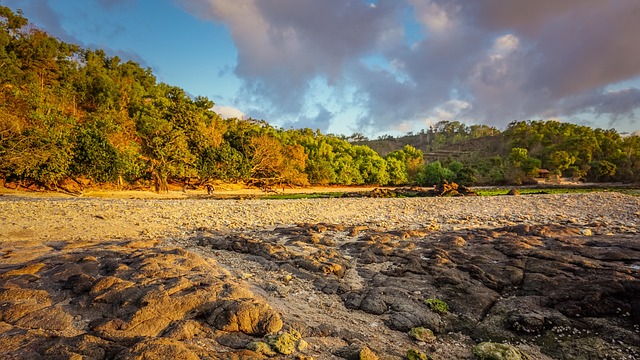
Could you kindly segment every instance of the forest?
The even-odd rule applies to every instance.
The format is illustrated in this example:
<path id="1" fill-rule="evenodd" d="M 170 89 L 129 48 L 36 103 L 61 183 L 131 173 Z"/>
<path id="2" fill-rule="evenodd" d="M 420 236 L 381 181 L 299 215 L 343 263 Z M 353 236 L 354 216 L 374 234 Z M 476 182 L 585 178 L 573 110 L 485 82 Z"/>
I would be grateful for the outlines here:
<path id="1" fill-rule="evenodd" d="M 201 185 L 215 181 L 236 182 L 265 186 L 348 185 L 431 185 L 446 181 L 455 181 L 465 185 L 521 183 L 534 180 L 544 168 L 553 175 L 591 181 L 640 181 L 640 137 L 556 121 L 514 121 L 503 131 L 484 125 L 468 126 L 456 121 L 443 121 L 418 135 L 426 141 L 414 145 L 400 138 L 384 137 L 378 140 L 394 140 L 394 148 L 382 155 L 371 148 L 361 133 L 350 136 L 323 134 L 318 130 L 276 128 L 262 119 L 224 119 L 212 111 L 213 101 L 201 96 L 192 97 L 181 88 L 158 82 L 151 70 L 136 63 L 109 56 L 102 50 L 92 50 L 65 43 L 32 26 L 22 14 L 0 5 L 0 183 L 55 189 L 66 181 L 127 186 L 156 184 L 156 190 L 166 190 L 169 183 Z M 486 139 L 494 144 L 490 152 L 471 152 L 464 158 L 445 156 L 433 160 L 426 154 L 455 144 L 460 148 L 477 139 Z"/>

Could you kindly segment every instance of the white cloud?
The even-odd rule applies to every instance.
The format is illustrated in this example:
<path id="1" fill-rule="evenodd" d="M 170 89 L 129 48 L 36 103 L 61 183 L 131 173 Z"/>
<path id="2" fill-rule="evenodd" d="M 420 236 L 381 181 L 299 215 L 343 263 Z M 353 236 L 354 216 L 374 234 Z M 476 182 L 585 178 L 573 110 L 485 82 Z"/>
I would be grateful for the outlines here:
<path id="1" fill-rule="evenodd" d="M 640 75 L 640 49 L 627 34 L 640 32 L 640 3 L 636 0 L 617 0 L 615 6 L 600 0 L 570 0 L 558 2 L 499 0 L 468 1 L 464 0 L 378 0 L 373 7 L 371 1 L 317 0 L 177 0 L 197 16 L 221 23 L 228 27 L 238 50 L 238 62 L 234 72 L 245 84 L 234 103 L 261 110 L 266 119 L 295 126 L 314 122 L 330 128 L 337 117 L 317 116 L 310 109 L 316 109 L 315 103 L 326 109 L 337 109 L 341 104 L 331 104 L 313 99 L 312 83 L 319 79 L 327 82 L 329 92 L 339 93 L 342 87 L 357 88 L 352 99 L 343 101 L 359 109 L 357 121 L 360 130 L 383 132 L 426 121 L 457 120 L 463 115 L 471 122 L 503 126 L 515 119 L 527 119 L 543 114 L 560 117 L 585 112 L 596 116 L 627 120 L 640 106 L 636 101 L 639 90 L 604 94 L 603 87 Z M 411 30 L 402 24 L 402 16 L 412 10 L 419 28 Z M 385 67 L 367 67 L 365 59 L 377 57 Z M 421 31 L 418 37 L 406 31 Z M 419 40 L 407 42 L 408 37 Z"/>
<path id="2" fill-rule="evenodd" d="M 506 55 L 512 52 L 518 48 L 520 44 L 520 41 L 518 37 L 512 34 L 507 34 L 496 39 L 493 46 L 493 52 L 497 55 Z"/>
<path id="3" fill-rule="evenodd" d="M 215 113 L 219 114 L 223 119 L 234 118 L 242 119 L 245 118 L 245 114 L 240 110 L 236 108 L 228 106 L 224 106 L 218 105 L 216 103 L 212 109 Z"/>
<path id="4" fill-rule="evenodd" d="M 472 104 L 466 101 L 453 99 L 455 100 L 450 100 L 440 106 L 434 108 L 431 115 L 422 121 L 426 125 L 433 125 L 441 121 L 449 121 L 460 120 L 465 117 L 465 113 L 472 108 Z"/>
<path id="5" fill-rule="evenodd" d="M 409 2 L 413 7 L 418 21 L 430 31 L 436 33 L 443 33 L 448 30 L 450 30 L 454 23 L 452 16 L 448 10 L 442 5 L 435 1 L 429 0 L 409 0 Z M 454 8 L 452 12 L 455 13 L 458 8 Z"/>

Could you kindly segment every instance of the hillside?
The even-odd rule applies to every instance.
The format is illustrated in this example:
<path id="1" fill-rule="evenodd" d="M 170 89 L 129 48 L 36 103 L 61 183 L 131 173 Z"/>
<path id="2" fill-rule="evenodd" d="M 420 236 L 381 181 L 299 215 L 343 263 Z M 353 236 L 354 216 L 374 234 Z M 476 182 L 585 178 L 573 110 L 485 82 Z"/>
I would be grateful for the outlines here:
<path id="1" fill-rule="evenodd" d="M 394 137 L 386 137 L 374 140 L 362 141 L 356 143 L 356 144 L 370 147 L 381 155 L 386 155 L 394 151 L 400 150 L 406 145 L 410 145 L 423 152 L 425 160 L 429 162 L 434 161 L 438 161 L 445 162 L 449 160 L 467 161 L 471 161 L 475 158 L 486 158 L 494 156 L 503 156 L 506 152 L 508 145 L 508 140 L 502 135 L 494 135 L 464 139 L 459 142 L 450 144 L 436 144 L 428 134 L 419 134 L 417 135 L 408 135 L 396 138 Z"/>
<path id="2" fill-rule="evenodd" d="M 392 154 L 408 145 L 422 152 L 426 163 L 437 163 L 446 166 L 439 176 L 448 180 L 461 180 L 455 174 L 463 168 L 467 174 L 465 180 L 470 184 L 490 184 L 509 183 L 518 184 L 524 181 L 534 181 L 534 177 L 543 176 L 540 170 L 550 171 L 551 176 L 572 177 L 577 180 L 587 180 L 592 182 L 615 181 L 636 182 L 640 180 L 640 137 L 636 135 L 622 136 L 614 130 L 595 129 L 585 126 L 555 121 L 514 121 L 502 132 L 495 129 L 477 125 L 467 126 L 458 122 L 443 121 L 426 131 L 396 138 L 389 136 L 383 136 L 375 140 L 365 140 L 355 144 L 368 146 L 382 154 Z"/>

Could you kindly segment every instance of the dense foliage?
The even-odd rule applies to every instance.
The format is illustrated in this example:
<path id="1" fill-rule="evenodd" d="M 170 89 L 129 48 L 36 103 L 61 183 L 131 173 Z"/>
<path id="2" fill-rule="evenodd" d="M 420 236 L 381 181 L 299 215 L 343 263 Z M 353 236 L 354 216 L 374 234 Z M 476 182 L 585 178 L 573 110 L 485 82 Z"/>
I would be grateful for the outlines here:
<path id="1" fill-rule="evenodd" d="M 469 127 L 457 121 L 442 121 L 418 134 L 410 133 L 401 138 L 383 137 L 373 140 L 368 140 L 357 134 L 356 143 L 370 146 L 382 152 L 400 144 L 410 144 L 424 151 L 429 163 L 420 169 L 412 180 L 420 184 L 430 184 L 447 180 L 467 185 L 482 184 L 518 184 L 533 182 L 542 177 L 551 178 L 567 177 L 576 180 L 594 182 L 608 182 L 613 181 L 640 182 L 640 137 L 637 133 L 622 135 L 612 129 L 606 130 L 556 121 L 528 121 L 511 122 L 504 132 L 491 127 L 474 125 Z"/>
<path id="2" fill-rule="evenodd" d="M 421 158 L 421 152 L 411 154 L 405 164 L 403 158 L 394 159 L 392 175 L 387 168 L 387 161 L 366 146 L 356 146 L 341 138 L 306 129 L 296 130 L 275 129 L 263 121 L 234 119 L 224 120 L 211 110 L 213 103 L 204 97 L 191 98 L 182 89 L 157 82 L 152 72 L 131 61 L 123 62 L 117 57 L 109 57 L 101 50 L 87 50 L 62 42 L 31 26 L 20 13 L 16 14 L 6 7 L 0 7 L 0 176 L 3 180 L 53 187 L 68 179 L 88 179 L 97 183 L 128 183 L 154 180 L 159 189 L 166 188 L 168 181 L 190 181 L 202 183 L 212 180 L 259 182 L 265 184 L 287 183 L 299 185 L 316 184 L 380 184 L 409 182 L 406 171 L 414 171 L 416 158 Z"/>
<path id="3" fill-rule="evenodd" d="M 412 135 L 425 141 L 414 146 L 403 144 L 382 156 L 370 147 L 357 143 L 365 138 L 359 133 L 350 137 L 327 135 L 308 129 L 277 129 L 259 120 L 223 119 L 211 110 L 213 102 L 203 97 L 191 98 L 183 89 L 157 82 L 151 70 L 131 61 L 124 62 L 99 50 L 90 50 L 62 42 L 31 26 L 22 15 L 0 5 L 0 180 L 27 185 L 32 184 L 52 188 L 66 181 L 90 181 L 94 183 L 126 184 L 155 182 L 158 190 L 166 189 L 169 180 L 203 184 L 212 180 L 239 181 L 267 185 L 283 184 L 302 185 L 418 184 L 426 186 L 449 180 L 472 186 L 477 182 L 517 182 L 536 175 L 542 167 L 555 173 L 594 181 L 635 180 L 640 179 L 640 139 L 636 136 L 622 137 L 613 130 L 603 130 L 552 121 L 514 122 L 503 132 L 485 125 L 467 126 L 459 122 L 441 122 L 427 131 Z M 425 152 L 475 139 L 499 138 L 501 143 L 490 156 L 461 159 L 445 158 L 425 162 Z"/>

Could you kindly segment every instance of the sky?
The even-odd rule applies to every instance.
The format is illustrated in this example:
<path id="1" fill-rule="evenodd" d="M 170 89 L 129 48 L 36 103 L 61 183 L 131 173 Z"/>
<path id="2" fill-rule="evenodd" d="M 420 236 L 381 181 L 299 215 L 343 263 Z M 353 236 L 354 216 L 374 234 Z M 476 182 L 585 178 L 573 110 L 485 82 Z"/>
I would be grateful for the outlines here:
<path id="1" fill-rule="evenodd" d="M 640 0 L 221 0 L 0 0 L 2 5 L 21 10 L 35 26 L 64 41 L 92 49 L 103 48 L 108 55 L 134 61 L 151 68 L 159 81 L 180 87 L 193 96 L 205 96 L 216 102 L 215 110 L 223 116 L 248 117 L 265 120 L 277 127 L 319 129 L 323 132 L 348 135 L 356 132 L 373 137 L 383 134 L 397 135 L 418 131 L 443 120 L 494 126 L 503 129 L 514 120 L 551 119 L 630 133 L 640 129 Z"/>

